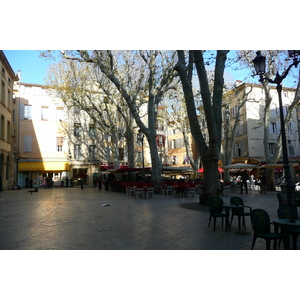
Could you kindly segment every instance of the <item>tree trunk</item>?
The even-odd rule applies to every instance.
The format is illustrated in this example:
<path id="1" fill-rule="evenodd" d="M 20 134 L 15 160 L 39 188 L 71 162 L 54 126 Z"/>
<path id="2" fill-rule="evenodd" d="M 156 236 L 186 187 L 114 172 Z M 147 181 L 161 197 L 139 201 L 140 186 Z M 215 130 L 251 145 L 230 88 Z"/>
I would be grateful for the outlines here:
<path id="1" fill-rule="evenodd" d="M 202 192 L 199 197 L 199 204 L 206 205 L 208 204 L 208 199 L 213 196 L 220 196 L 222 193 L 219 175 L 218 168 L 218 159 L 214 159 L 210 156 L 204 156 L 202 162 L 204 170 L 204 182 L 202 188 Z"/>

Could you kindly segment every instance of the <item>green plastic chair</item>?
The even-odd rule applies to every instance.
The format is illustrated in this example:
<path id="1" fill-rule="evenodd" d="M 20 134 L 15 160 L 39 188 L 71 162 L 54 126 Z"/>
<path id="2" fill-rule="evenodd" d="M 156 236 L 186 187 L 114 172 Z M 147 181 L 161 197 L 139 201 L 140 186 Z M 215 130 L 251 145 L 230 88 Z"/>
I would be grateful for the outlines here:
<path id="1" fill-rule="evenodd" d="M 277 212 L 278 218 L 283 219 L 299 219 L 298 215 L 297 208 L 286 206 L 280 206 L 277 210 Z"/>
<path id="2" fill-rule="evenodd" d="M 230 226 L 230 228 L 234 217 L 235 216 L 239 217 L 238 218 L 238 223 L 239 231 L 241 228 L 241 218 L 243 218 L 243 225 L 245 230 L 246 230 L 245 217 L 245 216 L 249 216 L 250 218 L 250 214 L 252 210 L 252 207 L 248 206 L 245 206 L 243 201 L 242 198 L 235 196 L 230 198 L 230 203 L 235 205 L 236 204 L 244 206 L 241 208 L 232 208 L 232 214 Z M 245 211 L 244 208 L 250 209 L 248 210 L 250 211 Z"/>
<path id="3" fill-rule="evenodd" d="M 253 230 L 254 230 L 251 250 L 253 250 L 255 245 L 256 240 L 257 238 L 261 238 L 265 240 L 266 242 L 266 246 L 267 250 L 270 250 L 270 245 L 272 240 L 274 240 L 274 250 L 276 250 L 277 246 L 277 240 L 282 239 L 283 235 L 280 233 L 272 233 L 271 230 L 271 226 L 269 214 L 264 210 L 262 209 L 253 209 L 250 214 L 252 226 Z"/>
<path id="4" fill-rule="evenodd" d="M 215 232 L 216 224 L 216 219 L 219 217 L 223 218 L 222 219 L 222 228 L 223 226 L 223 221 L 226 216 L 226 214 L 227 213 L 223 212 L 223 200 L 219 197 L 212 197 L 208 199 L 208 204 L 210 215 L 208 227 L 210 226 L 211 220 L 213 217 L 214 219 L 214 230 Z"/>
<path id="5" fill-rule="evenodd" d="M 284 202 L 283 201 L 281 192 L 278 192 L 277 194 L 277 198 L 279 203 L 279 207 L 284 206 Z"/>
<path id="6" fill-rule="evenodd" d="M 278 218 L 287 219 L 293 219 L 298 220 L 299 218 L 298 214 L 297 209 L 296 207 L 282 206 L 278 208 L 277 211 Z M 297 243 L 298 235 L 300 235 L 300 228 L 296 228 L 289 231 L 290 235 L 292 236 L 293 244 L 293 249 L 296 250 L 297 250 Z M 279 240 L 279 244 L 280 246 L 280 242 Z"/>

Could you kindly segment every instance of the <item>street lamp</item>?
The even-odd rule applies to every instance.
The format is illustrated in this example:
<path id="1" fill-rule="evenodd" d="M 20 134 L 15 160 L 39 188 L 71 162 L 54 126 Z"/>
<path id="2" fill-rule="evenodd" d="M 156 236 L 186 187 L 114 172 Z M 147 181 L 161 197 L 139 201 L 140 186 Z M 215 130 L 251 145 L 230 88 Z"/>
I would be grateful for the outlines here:
<path id="1" fill-rule="evenodd" d="M 137 138 L 137 142 L 140 143 L 141 143 L 142 147 L 142 168 L 143 166 L 142 173 L 142 182 L 145 182 L 146 180 L 145 172 L 144 159 L 144 135 L 141 129 L 138 130 Z"/>
<path id="2" fill-rule="evenodd" d="M 265 63 L 266 57 L 262 56 L 260 51 L 256 52 L 257 56 L 253 60 L 254 67 L 256 71 L 256 75 L 259 75 L 260 77 L 259 81 L 262 83 L 266 80 L 271 83 L 276 83 L 276 89 L 278 94 L 279 102 L 280 117 L 281 131 L 282 143 L 283 163 L 285 174 L 284 178 L 284 182 L 281 186 L 283 202 L 290 206 L 294 204 L 292 200 L 295 189 L 295 184 L 291 178 L 290 167 L 287 149 L 286 133 L 285 130 L 283 108 L 281 91 L 282 93 L 282 87 L 281 83 L 286 77 L 293 66 L 297 67 L 300 60 L 297 58 L 300 54 L 300 50 L 288 50 L 289 56 L 293 58 L 293 62 L 287 69 L 283 75 L 281 75 L 277 72 L 274 80 L 270 79 L 264 75 L 266 70 L 265 69 Z"/>

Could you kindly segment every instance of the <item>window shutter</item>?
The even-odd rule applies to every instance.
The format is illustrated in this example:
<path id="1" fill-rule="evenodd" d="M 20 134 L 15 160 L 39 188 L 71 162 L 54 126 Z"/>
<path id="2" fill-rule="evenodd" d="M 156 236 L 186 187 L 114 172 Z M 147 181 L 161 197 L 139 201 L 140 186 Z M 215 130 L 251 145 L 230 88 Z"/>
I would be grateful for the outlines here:
<path id="1" fill-rule="evenodd" d="M 32 136 L 28 135 L 26 136 L 25 134 L 24 139 L 24 152 L 32 152 Z"/>
<path id="2" fill-rule="evenodd" d="M 24 119 L 24 104 L 20 104 L 20 110 L 19 115 L 20 113 L 20 119 Z"/>

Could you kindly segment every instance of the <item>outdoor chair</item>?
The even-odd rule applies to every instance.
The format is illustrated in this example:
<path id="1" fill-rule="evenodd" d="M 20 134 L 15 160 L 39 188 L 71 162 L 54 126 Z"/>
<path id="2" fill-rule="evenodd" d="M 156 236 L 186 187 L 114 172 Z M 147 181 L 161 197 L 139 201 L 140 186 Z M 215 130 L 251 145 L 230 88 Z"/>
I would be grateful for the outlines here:
<path id="1" fill-rule="evenodd" d="M 211 222 L 211 218 L 214 218 L 214 232 L 215 230 L 216 224 L 216 220 L 218 217 L 222 218 L 222 226 L 223 228 L 223 223 L 225 216 L 226 218 L 226 214 L 227 213 L 223 212 L 223 201 L 221 198 L 217 197 L 212 197 L 208 199 L 208 205 L 210 214 L 208 227 L 209 227 Z"/>
<path id="2" fill-rule="evenodd" d="M 238 227 L 240 231 L 241 229 L 241 217 L 243 220 L 243 225 L 245 230 L 246 230 L 245 217 L 246 216 L 250 216 L 252 209 L 252 207 L 244 205 L 242 198 L 234 196 L 236 197 L 230 197 L 230 203 L 235 205 L 235 204 L 244 206 L 242 208 L 238 207 L 239 208 L 232 208 L 232 214 L 230 226 L 231 226 L 234 216 L 237 216 L 238 218 Z M 246 212 L 244 208 L 250 209 Z"/>
<path id="3" fill-rule="evenodd" d="M 153 199 L 154 191 L 154 187 L 148 187 L 146 190 L 146 196 L 148 199 L 150 195 Z"/>
<path id="4" fill-rule="evenodd" d="M 282 206 L 278 208 L 277 211 L 278 218 L 283 219 L 291 219 L 298 220 L 299 218 L 297 210 L 297 208 L 286 206 Z M 293 249 L 296 250 L 297 248 L 297 243 L 298 235 L 300 235 L 300 228 L 296 228 L 289 231 L 289 233 L 292 237 L 293 243 Z M 279 244 L 280 246 L 280 242 L 279 240 Z"/>
<path id="5" fill-rule="evenodd" d="M 274 240 L 274 250 L 276 250 L 277 246 L 277 240 L 282 239 L 283 235 L 280 233 L 272 233 L 271 230 L 271 226 L 270 219 L 269 215 L 265 210 L 261 209 L 253 209 L 251 212 L 251 221 L 253 230 L 254 230 L 251 250 L 253 250 L 255 245 L 256 240 L 257 238 L 261 238 L 265 240 L 266 242 L 266 246 L 267 250 L 270 250 L 270 245 L 272 240 Z"/>
<path id="6" fill-rule="evenodd" d="M 224 196 L 228 194 L 231 190 L 231 184 L 229 183 L 228 185 L 227 183 L 223 185 L 223 194 Z"/>
<path id="7" fill-rule="evenodd" d="M 188 188 L 187 193 L 187 195 L 191 195 L 189 196 L 194 197 L 196 188 L 194 187 L 188 187 L 187 190 Z"/>
<path id="8" fill-rule="evenodd" d="M 173 195 L 174 191 L 173 193 L 173 186 L 171 185 L 167 185 L 165 189 L 165 194 L 168 195 Z"/>
<path id="9" fill-rule="evenodd" d="M 136 199 L 139 195 L 139 197 L 143 197 L 144 192 L 143 188 L 135 188 L 135 197 Z"/>
<path id="10" fill-rule="evenodd" d="M 130 196 L 134 196 L 135 194 L 135 187 L 131 186 L 130 188 L 129 186 L 129 194 Z"/>

